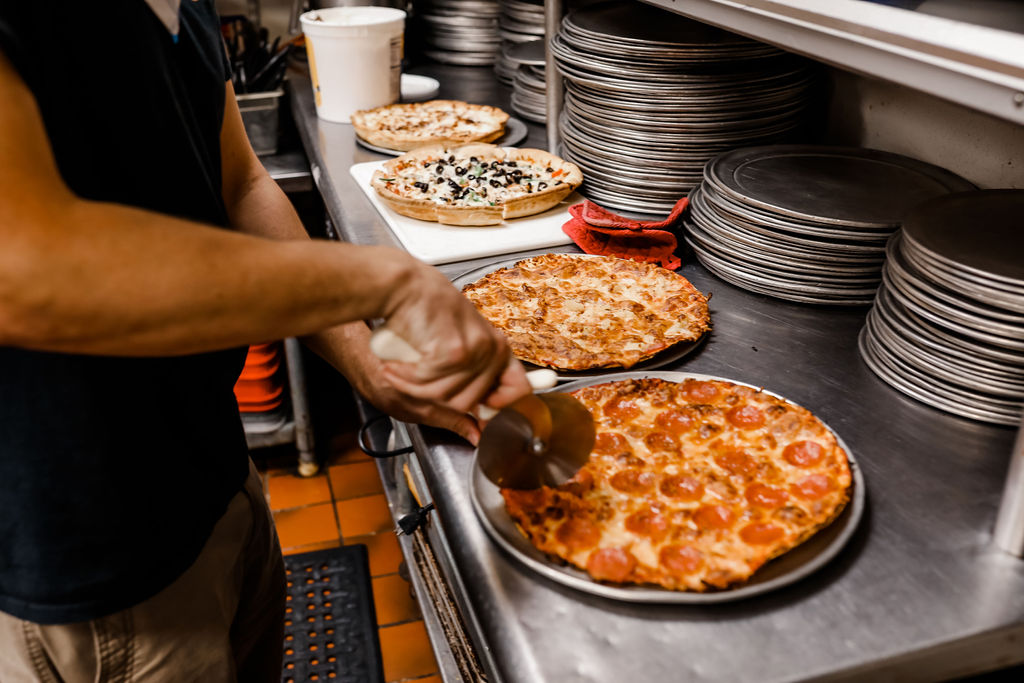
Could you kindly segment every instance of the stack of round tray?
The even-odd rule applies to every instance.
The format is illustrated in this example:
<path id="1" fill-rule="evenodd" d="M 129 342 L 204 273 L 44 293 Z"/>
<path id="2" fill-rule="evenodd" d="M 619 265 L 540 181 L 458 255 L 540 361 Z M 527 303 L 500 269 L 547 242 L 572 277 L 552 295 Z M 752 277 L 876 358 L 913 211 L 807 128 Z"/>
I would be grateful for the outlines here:
<path id="1" fill-rule="evenodd" d="M 1019 224 L 1024 211 L 1024 190 L 992 190 L 954 194 L 928 202 L 907 215 L 902 232 L 890 241 L 883 283 L 860 337 L 860 353 L 867 364 L 883 380 L 909 396 L 943 410 L 980 421 L 1010 425 L 1019 424 L 1024 406 L 1024 233 Z"/>
<path id="2" fill-rule="evenodd" d="M 416 0 L 414 7 L 417 27 L 416 36 L 422 43 L 424 56 L 442 63 L 467 66 L 493 65 L 500 51 L 501 41 L 498 22 L 500 7 L 498 0 Z"/>
<path id="3" fill-rule="evenodd" d="M 546 104 L 547 98 L 545 72 L 545 57 L 543 40 L 536 40 L 516 44 L 508 50 L 508 59 L 516 68 L 512 86 L 511 103 L 512 109 L 521 116 L 537 123 L 544 123 L 546 119 Z"/>
<path id="4" fill-rule="evenodd" d="M 561 31 L 550 43 L 567 92 L 559 126 L 564 156 L 580 166 L 586 179 L 582 192 L 605 206 L 641 213 L 667 213 L 679 198 L 700 181 L 704 163 L 717 154 L 738 146 L 787 140 L 801 126 L 814 77 L 808 63 L 774 48 L 685 18 L 665 10 L 638 3 L 599 3 L 572 11 L 563 19 Z"/>
<path id="5" fill-rule="evenodd" d="M 498 23 L 498 30 L 501 41 L 501 50 L 493 68 L 499 80 L 508 85 L 512 85 L 519 63 L 509 55 L 510 48 L 522 43 L 536 41 L 543 38 L 545 25 L 543 0 L 499 0 L 500 12 Z"/>
<path id="6" fill-rule="evenodd" d="M 896 154 L 867 149 L 803 145 L 772 145 L 736 149 L 713 158 L 705 167 L 702 184 L 691 193 L 691 210 L 685 223 L 686 240 L 701 262 L 719 277 L 745 289 L 783 299 L 807 303 L 843 305 L 869 305 L 880 282 L 886 242 L 913 206 L 942 195 L 973 189 L 969 182 L 939 167 Z"/>

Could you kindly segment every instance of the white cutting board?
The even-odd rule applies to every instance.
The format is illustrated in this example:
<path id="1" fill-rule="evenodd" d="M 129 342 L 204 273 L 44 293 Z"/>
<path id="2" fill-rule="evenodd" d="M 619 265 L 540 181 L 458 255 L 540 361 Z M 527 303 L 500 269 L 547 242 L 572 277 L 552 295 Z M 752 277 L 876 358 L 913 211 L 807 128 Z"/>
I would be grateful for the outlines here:
<path id="1" fill-rule="evenodd" d="M 352 176 L 407 251 L 414 256 L 429 264 L 435 265 L 540 248 L 571 244 L 572 240 L 562 232 L 562 225 L 571 218 L 567 207 L 583 200 L 575 191 L 554 208 L 540 214 L 510 220 L 494 226 L 468 227 L 442 225 L 435 222 L 424 221 L 400 215 L 384 204 L 369 183 L 373 173 L 384 166 L 385 160 L 354 164 L 349 170 Z"/>

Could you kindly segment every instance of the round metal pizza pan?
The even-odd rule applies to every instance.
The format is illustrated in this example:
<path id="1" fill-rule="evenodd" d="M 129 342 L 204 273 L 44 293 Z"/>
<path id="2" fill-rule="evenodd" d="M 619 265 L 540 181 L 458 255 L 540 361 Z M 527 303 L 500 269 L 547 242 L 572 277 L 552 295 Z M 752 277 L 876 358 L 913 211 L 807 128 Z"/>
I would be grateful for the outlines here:
<path id="1" fill-rule="evenodd" d="M 761 210 L 754 206 L 738 202 L 722 192 L 715 179 L 709 177 L 705 166 L 704 180 L 703 184 L 710 204 L 718 211 L 748 222 L 802 234 L 811 234 L 849 241 L 862 241 L 882 243 L 900 226 L 896 225 L 876 226 L 871 228 L 855 227 L 840 223 L 790 217 Z"/>
<path id="2" fill-rule="evenodd" d="M 664 350 L 653 357 L 634 366 L 631 370 L 640 371 L 652 370 L 676 363 L 700 346 L 707 336 L 707 332 L 695 341 L 678 343 Z M 472 270 L 453 279 L 451 284 L 459 289 L 475 282 L 494 271 L 512 266 L 525 258 L 516 258 L 497 262 Z M 554 369 L 558 378 L 562 382 L 605 377 L 624 371 L 620 367 L 588 370 L 572 370 Z M 530 370 L 540 367 L 524 361 L 524 365 Z M 572 254 L 578 258 L 590 258 L 588 254 Z"/>
<path id="3" fill-rule="evenodd" d="M 980 421 L 1004 425 L 1017 425 L 1020 421 L 1020 411 L 1016 414 L 988 410 L 976 403 L 966 402 L 961 399 L 942 396 L 932 391 L 927 387 L 923 388 L 894 371 L 884 362 L 865 327 L 861 332 L 858 339 L 858 345 L 861 357 L 872 371 L 883 381 L 902 393 L 929 406 L 963 417 Z"/>
<path id="4" fill-rule="evenodd" d="M 927 373 L 921 372 L 910 366 L 901 358 L 875 339 L 869 329 L 864 329 L 858 341 L 868 352 L 877 367 L 871 367 L 885 379 L 899 382 L 901 391 L 931 405 L 975 419 L 1014 425 L 1019 423 L 1024 402 L 997 399 L 991 396 L 957 386 Z"/>
<path id="5" fill-rule="evenodd" d="M 851 243 L 841 241 L 832 236 L 821 237 L 790 233 L 787 231 L 749 222 L 734 216 L 720 212 L 714 205 L 706 201 L 706 186 L 702 185 L 691 194 L 691 218 L 704 224 L 710 224 L 719 230 L 736 237 L 743 237 L 747 236 L 789 249 L 794 247 L 807 255 L 829 256 L 846 260 L 851 264 L 861 263 L 876 270 L 884 260 L 884 243 L 875 244 Z"/>
<path id="6" fill-rule="evenodd" d="M 544 40 L 533 40 L 520 43 L 508 48 L 508 59 L 513 63 L 519 65 L 523 65 L 544 66 L 546 62 L 545 57 L 544 44 Z"/>
<path id="7" fill-rule="evenodd" d="M 510 117 L 505 124 L 505 133 L 491 144 L 494 144 L 501 147 L 512 147 L 525 140 L 528 134 L 528 129 L 525 123 L 514 117 Z M 399 156 L 406 153 L 406 152 L 375 145 L 364 140 L 357 135 L 355 137 L 357 143 L 364 148 L 383 154 L 391 156 Z"/>
<path id="8" fill-rule="evenodd" d="M 424 50 L 423 54 L 430 59 L 443 64 L 448 64 L 462 66 L 488 66 L 493 63 L 495 55 L 492 53 L 460 53 L 452 51 L 440 50 Z"/>
<path id="9" fill-rule="evenodd" d="M 1024 325 L 1024 316 L 992 305 L 984 301 L 976 302 L 965 296 L 958 290 L 947 289 L 914 269 L 904 258 L 905 250 L 900 247 L 905 244 L 901 239 L 901 235 L 897 234 L 892 239 L 887 250 L 887 261 L 891 276 L 905 281 L 928 296 L 978 315 L 983 320 L 992 319 L 1018 325 Z"/>
<path id="10" fill-rule="evenodd" d="M 958 272 L 938 262 L 930 261 L 926 255 L 913 249 L 909 242 L 904 242 L 903 257 L 917 270 L 930 276 L 937 282 L 951 289 L 963 291 L 965 295 L 982 302 L 997 304 L 1005 309 L 1019 313 L 1024 313 L 1024 295 L 1015 294 L 996 283 L 965 272 Z"/>
<path id="11" fill-rule="evenodd" d="M 805 578 L 822 567 L 835 557 L 851 539 L 863 515 L 866 497 L 864 477 L 851 450 L 834 430 L 825 424 L 847 455 L 851 473 L 852 485 L 850 500 L 837 518 L 802 544 L 765 564 L 745 584 L 733 589 L 703 593 L 674 591 L 657 587 L 611 585 L 594 580 L 582 570 L 550 558 L 532 545 L 508 514 L 498 488 L 485 477 L 475 462 L 470 475 L 469 489 L 472 505 L 485 530 L 496 544 L 527 568 L 555 582 L 583 592 L 625 602 L 672 604 L 711 604 L 741 600 L 785 587 Z M 679 383 L 688 378 L 703 380 L 720 380 L 760 389 L 756 386 L 733 380 L 705 375 L 675 372 L 625 372 L 596 379 L 583 380 L 557 387 L 557 391 L 569 391 L 586 386 L 623 379 L 655 377 Z M 785 400 L 781 395 L 766 391 L 770 395 Z"/>
<path id="12" fill-rule="evenodd" d="M 829 243 L 793 236 L 786 240 L 780 240 L 775 233 L 768 237 L 757 232 L 744 229 L 740 226 L 722 218 L 706 208 L 700 188 L 692 191 L 690 195 L 690 221 L 725 244 L 736 243 L 765 254 L 776 254 L 797 257 L 823 264 L 828 264 L 845 272 L 866 274 L 879 272 L 885 259 L 881 254 L 852 252 L 845 250 L 837 250 Z"/>
<path id="13" fill-rule="evenodd" d="M 879 283 L 873 280 L 868 283 L 857 283 L 846 286 L 820 279 L 804 282 L 793 277 L 788 273 L 783 273 L 762 268 L 755 268 L 736 260 L 731 255 L 727 256 L 709 250 L 702 244 L 693 239 L 689 233 L 685 239 L 697 255 L 708 259 L 717 269 L 765 286 L 793 292 L 815 295 L 835 296 L 840 298 L 873 296 Z"/>
<path id="14" fill-rule="evenodd" d="M 957 334 L 975 341 L 979 341 L 998 348 L 1018 352 L 1024 351 L 1024 341 L 1011 340 L 1001 336 L 993 335 L 953 321 L 945 314 L 937 313 L 929 308 L 920 304 L 918 300 L 906 293 L 893 283 L 886 270 L 882 269 L 883 283 L 886 287 L 886 292 L 892 299 L 918 317 L 943 330 L 949 330 Z"/>
<path id="15" fill-rule="evenodd" d="M 740 251 L 749 255 L 771 259 L 783 258 L 790 262 L 817 269 L 828 268 L 835 271 L 853 275 L 878 275 L 883 261 L 879 259 L 870 261 L 846 259 L 764 239 L 753 233 L 731 233 L 721 229 L 715 221 L 709 221 L 706 216 L 691 215 L 687 228 L 700 230 L 706 238 L 714 240 L 725 251 Z"/>
<path id="16" fill-rule="evenodd" d="M 888 280 L 891 290 L 902 295 L 904 301 L 910 300 L 920 308 L 930 311 L 933 315 L 941 317 L 950 324 L 954 324 L 990 337 L 989 341 L 997 345 L 1024 351 L 1024 325 L 1014 325 L 989 319 L 978 315 L 958 305 L 950 304 L 930 296 L 925 292 L 915 287 L 913 283 L 887 272 Z"/>
<path id="17" fill-rule="evenodd" d="M 866 319 L 866 323 L 875 342 L 883 346 L 910 366 L 923 373 L 968 389 L 985 393 L 997 397 L 1024 400 L 1024 379 L 1019 381 L 1003 375 L 992 375 L 976 363 L 955 359 L 936 353 L 927 347 L 907 341 L 891 328 L 878 311 L 877 305 L 869 313 Z"/>
<path id="18" fill-rule="evenodd" d="M 705 232 L 697 223 L 687 225 L 689 236 L 707 251 L 735 264 L 739 267 L 747 268 L 754 272 L 774 277 L 783 278 L 795 284 L 804 282 L 830 284 L 837 286 L 867 286 L 876 287 L 881 280 L 879 268 L 872 273 L 849 273 L 832 265 L 825 265 L 776 254 L 767 254 L 738 245 L 724 243 Z"/>
<path id="19" fill-rule="evenodd" d="M 1024 190 L 988 190 L 963 193 L 937 198 L 917 208 L 908 215 L 904 229 L 908 238 L 917 248 L 947 262 L 958 269 L 975 273 L 988 279 L 1003 282 L 1019 290 L 1024 296 L 1024 260 L 1020 256 L 1024 251 L 1024 232 L 1020 228 L 1021 217 L 1024 213 Z"/>
<path id="20" fill-rule="evenodd" d="M 699 261 L 710 271 L 720 278 L 738 287 L 774 298 L 802 303 L 831 305 L 854 306 L 870 305 L 873 301 L 873 290 L 865 290 L 861 293 L 853 292 L 842 293 L 832 289 L 823 291 L 819 288 L 793 286 L 788 283 L 773 281 L 737 269 L 710 254 L 698 246 L 696 248 L 688 237 L 686 240 L 693 250 Z"/>
<path id="21" fill-rule="evenodd" d="M 786 216 L 863 228 L 897 226 L 912 207 L 944 194 L 973 189 L 970 183 L 946 170 L 908 157 L 870 149 L 803 145 L 775 145 L 740 149 L 721 155 L 710 163 L 706 174 L 715 181 L 716 187 L 741 203 Z"/>
<path id="22" fill-rule="evenodd" d="M 973 340 L 961 339 L 918 320 L 893 301 L 884 287 L 880 287 L 873 310 L 877 318 L 907 344 L 911 345 L 954 363 L 969 364 L 972 370 L 990 377 L 1024 382 L 1024 355 L 1013 356 L 1006 352 Z"/>

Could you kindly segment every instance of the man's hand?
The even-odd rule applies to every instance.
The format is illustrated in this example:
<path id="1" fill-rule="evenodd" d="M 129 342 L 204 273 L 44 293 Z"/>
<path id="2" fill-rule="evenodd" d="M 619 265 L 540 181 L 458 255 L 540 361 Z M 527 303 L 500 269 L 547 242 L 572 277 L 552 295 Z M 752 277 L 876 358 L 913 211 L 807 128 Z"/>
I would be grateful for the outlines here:
<path id="1" fill-rule="evenodd" d="M 436 269 L 416 263 L 410 275 L 395 291 L 385 314 L 388 328 L 410 344 L 422 357 L 415 363 L 392 361 L 383 363 L 383 374 L 393 387 L 411 397 L 444 403 L 455 410 L 467 413 L 483 402 L 497 409 L 531 391 L 519 362 L 512 363 L 511 351 L 503 335 L 481 317 L 472 304 L 464 297 Z"/>
<path id="2" fill-rule="evenodd" d="M 392 383 L 384 369 L 385 363 L 371 352 L 369 347 L 370 331 L 363 323 L 354 323 L 332 329 L 306 339 L 307 343 L 342 372 L 356 391 L 379 409 L 402 421 L 439 427 L 455 432 L 474 445 L 478 443 L 481 427 L 477 419 L 465 409 L 455 407 L 445 400 L 426 396 L 414 390 L 419 395 L 412 395 L 406 390 L 401 390 Z M 523 368 L 519 362 L 510 357 L 496 385 L 489 388 L 490 393 L 478 402 L 497 408 L 506 405 L 529 391 Z"/>

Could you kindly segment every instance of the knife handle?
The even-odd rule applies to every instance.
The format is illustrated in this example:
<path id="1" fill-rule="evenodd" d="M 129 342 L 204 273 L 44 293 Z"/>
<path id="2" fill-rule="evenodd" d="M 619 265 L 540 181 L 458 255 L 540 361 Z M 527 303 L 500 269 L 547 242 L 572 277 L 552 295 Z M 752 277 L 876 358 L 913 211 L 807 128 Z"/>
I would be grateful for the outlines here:
<path id="1" fill-rule="evenodd" d="M 383 360 L 392 360 L 410 363 L 418 362 L 423 356 L 404 339 L 388 328 L 382 327 L 374 331 L 369 342 L 370 349 L 375 355 Z M 526 378 L 534 391 L 540 391 L 554 387 L 558 381 L 558 374 L 552 370 L 544 368 L 526 372 Z M 498 411 L 483 404 L 477 406 L 477 416 L 486 421 L 492 419 Z"/>

